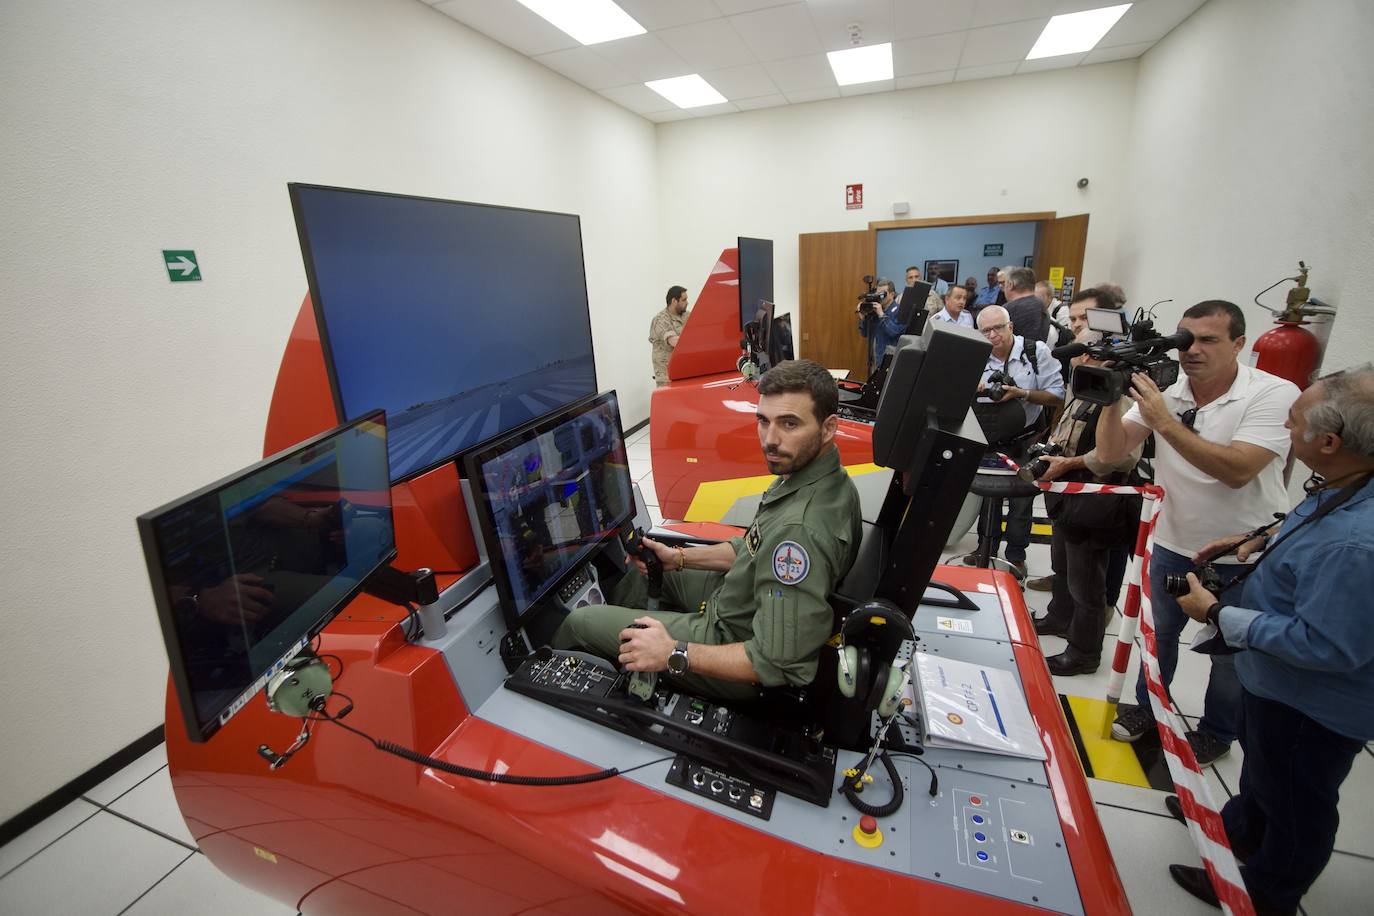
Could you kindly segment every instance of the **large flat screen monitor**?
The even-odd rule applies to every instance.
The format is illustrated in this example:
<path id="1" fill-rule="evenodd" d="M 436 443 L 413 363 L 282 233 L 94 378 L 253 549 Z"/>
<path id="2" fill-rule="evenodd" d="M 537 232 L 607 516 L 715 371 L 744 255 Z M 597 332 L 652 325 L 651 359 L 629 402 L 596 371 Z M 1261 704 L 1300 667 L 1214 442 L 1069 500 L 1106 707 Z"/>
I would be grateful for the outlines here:
<path id="1" fill-rule="evenodd" d="M 144 515 L 137 521 L 177 694 L 191 741 L 204 741 L 229 719 L 356 594 L 370 574 L 396 556 L 387 460 L 387 431 L 385 414 L 377 412 L 312 439 Z"/>
<path id="2" fill-rule="evenodd" d="M 740 322 L 741 330 L 754 317 L 761 301 L 774 302 L 774 265 L 772 240 L 737 237 L 737 246 L 739 266 Z"/>
<path id="3" fill-rule="evenodd" d="M 389 417 L 391 477 L 398 481 L 430 469 L 468 448 L 597 391 L 579 217 L 574 215 L 292 183 L 290 192 L 310 290 L 340 422 L 382 407 Z"/>
<path id="4" fill-rule="evenodd" d="M 501 439 L 475 449 L 463 456 L 463 470 L 473 494 L 475 510 L 500 598 L 510 627 L 520 627 L 531 610 L 621 528 L 634 514 L 632 486 L 615 392 L 608 392 L 556 411 Z"/>

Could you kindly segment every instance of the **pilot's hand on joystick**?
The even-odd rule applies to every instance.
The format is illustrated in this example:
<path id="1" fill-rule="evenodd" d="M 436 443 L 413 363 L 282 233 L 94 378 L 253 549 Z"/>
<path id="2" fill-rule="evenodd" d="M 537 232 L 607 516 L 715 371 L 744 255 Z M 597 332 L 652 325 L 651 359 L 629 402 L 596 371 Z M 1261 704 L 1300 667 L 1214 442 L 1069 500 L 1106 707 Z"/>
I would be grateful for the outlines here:
<path id="1" fill-rule="evenodd" d="M 642 617 L 636 619 L 630 626 L 620 632 L 619 663 L 629 671 L 652 672 L 666 671 L 667 661 L 676 646 L 676 640 L 669 634 L 661 621 L 650 617 Z"/>

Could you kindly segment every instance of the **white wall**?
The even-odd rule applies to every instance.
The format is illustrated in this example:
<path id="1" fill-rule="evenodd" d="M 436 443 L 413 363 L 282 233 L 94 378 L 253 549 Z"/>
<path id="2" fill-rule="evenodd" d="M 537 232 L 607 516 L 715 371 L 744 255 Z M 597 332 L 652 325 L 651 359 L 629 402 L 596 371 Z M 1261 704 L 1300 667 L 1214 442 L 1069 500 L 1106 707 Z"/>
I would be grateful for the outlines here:
<path id="1" fill-rule="evenodd" d="M 663 271 L 696 293 L 720 250 L 733 245 L 737 234 L 768 238 L 775 241 L 775 293 L 779 310 L 797 311 L 797 233 L 862 229 L 871 221 L 892 220 L 892 202 L 910 201 L 910 218 L 954 215 L 1054 211 L 1060 216 L 1091 212 L 1084 273 L 1095 280 L 1106 275 L 1115 257 L 1120 200 L 1127 178 L 1122 148 L 1132 122 L 1136 61 L 1126 62 L 848 98 L 659 125 L 659 176 Z M 843 191 L 848 183 L 864 183 L 865 208 L 846 211 Z M 1089 132 L 1085 141 L 1067 140 L 1052 128 L 1068 125 Z M 1075 184 L 1080 177 L 1090 177 L 1090 187 L 1080 191 Z"/>
<path id="2" fill-rule="evenodd" d="M 1170 298 L 1175 302 L 1160 309 L 1161 326 L 1171 327 L 1185 306 L 1210 297 L 1232 300 L 1245 308 L 1251 342 L 1273 323 L 1268 313 L 1253 304 L 1254 295 L 1281 277 L 1293 275 L 1300 257 L 1314 268 L 1309 281 L 1314 296 L 1339 306 L 1323 368 L 1331 370 L 1371 359 L 1374 318 L 1368 292 L 1374 283 L 1374 169 L 1370 165 L 1374 136 L 1374 56 L 1374 7 L 1365 0 L 1212 0 L 1146 54 L 1141 61 L 1131 142 L 1130 182 L 1122 218 L 1115 273 L 1135 304 Z M 1282 304 L 1289 283 L 1264 297 L 1269 304 Z"/>
<path id="3" fill-rule="evenodd" d="M 0 293 L 3 310 L 4 449 L 0 469 L 7 519 L 0 533 L 0 774 L 1 822 L 162 722 L 166 663 L 135 531 L 134 516 L 257 459 L 277 366 L 306 285 L 285 184 L 299 180 L 581 213 L 600 386 L 619 388 L 627 426 L 646 417 L 650 377 L 644 331 L 659 294 L 654 125 L 411 0 L 237 0 L 227 3 L 130 0 L 108 3 L 7 0 L 0 7 Z M 169 285 L 159 256 L 162 248 L 195 248 L 202 262 L 203 282 Z"/>

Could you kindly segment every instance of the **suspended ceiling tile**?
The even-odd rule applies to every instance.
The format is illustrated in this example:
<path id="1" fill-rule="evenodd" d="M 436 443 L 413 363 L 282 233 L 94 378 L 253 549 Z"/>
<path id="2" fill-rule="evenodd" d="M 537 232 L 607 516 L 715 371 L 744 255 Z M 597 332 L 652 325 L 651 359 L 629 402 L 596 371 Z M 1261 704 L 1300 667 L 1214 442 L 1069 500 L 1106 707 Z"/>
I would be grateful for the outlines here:
<path id="1" fill-rule="evenodd" d="M 893 44 L 894 75 L 898 77 L 957 68 L 963 48 L 965 32 L 898 41 Z"/>
<path id="2" fill-rule="evenodd" d="M 681 57 L 690 67 L 690 72 L 700 72 L 757 63 L 753 53 L 726 19 L 718 18 L 713 20 L 665 29 L 658 33 L 664 43 Z"/>
<path id="3" fill-rule="evenodd" d="M 955 81 L 966 81 L 996 77 L 1009 76 L 1013 74 L 1017 65 L 1016 61 L 971 67 L 961 67 L 956 72 Z"/>
<path id="4" fill-rule="evenodd" d="M 715 0 L 715 4 L 725 16 L 729 16 L 739 13 L 786 5 L 800 5 L 794 0 Z"/>
<path id="5" fill-rule="evenodd" d="M 798 3 L 730 16 L 729 20 L 744 41 L 762 62 L 821 52 L 822 48 L 806 5 Z"/>
<path id="6" fill-rule="evenodd" d="M 781 94 L 736 99 L 735 104 L 742 110 L 749 110 L 772 107 L 784 106 L 788 104 L 788 99 Z"/>
<path id="7" fill-rule="evenodd" d="M 1118 0 L 978 0 L 971 26 L 975 28 L 1032 19 L 1048 20 L 1051 16 L 1117 5 Z"/>
<path id="8" fill-rule="evenodd" d="M 623 71 L 595 53 L 589 47 L 578 47 L 537 56 L 534 59 L 574 81 L 594 90 L 600 90 L 624 84 L 628 81 Z"/>
<path id="9" fill-rule="evenodd" d="M 845 97 L 891 91 L 895 89 L 895 80 L 880 80 L 872 82 L 848 85 L 840 87 L 840 94 Z"/>
<path id="10" fill-rule="evenodd" d="M 779 90 L 786 94 L 804 90 L 823 88 L 838 88 L 833 73 L 825 56 L 821 54 L 813 54 L 807 56 L 768 62 L 764 66 Z"/>
<path id="11" fill-rule="evenodd" d="M 795 104 L 827 99 L 839 98 L 839 89 L 835 85 L 829 88 L 817 89 L 809 89 L 785 93 L 788 100 Z"/>
<path id="12" fill-rule="evenodd" d="M 894 36 L 898 39 L 914 38 L 966 30 L 972 21 L 974 6 L 973 0 L 899 0 L 894 7 Z"/>
<path id="13" fill-rule="evenodd" d="M 1016 70 L 1018 74 L 1068 68 L 1078 65 L 1088 55 L 1085 53 L 1062 55 L 1034 60 L 1024 60 L 1018 65 Z"/>
<path id="14" fill-rule="evenodd" d="M 1135 44 L 1112 47 L 1098 47 L 1088 53 L 1084 60 L 1084 64 L 1093 64 L 1133 58 L 1140 56 L 1155 44 L 1154 42 L 1143 42 Z"/>
<path id="15" fill-rule="evenodd" d="M 582 47 L 577 41 L 519 3 L 494 3 L 489 0 L 445 0 L 434 4 L 435 9 L 455 20 L 519 52 L 531 57 L 559 50 Z"/>
<path id="16" fill-rule="evenodd" d="M 703 72 L 702 77 L 715 88 L 729 99 L 734 100 L 778 94 L 779 88 L 773 81 L 764 65 L 759 64 L 750 65 Z"/>
<path id="17" fill-rule="evenodd" d="M 723 114 L 738 112 L 740 110 L 732 101 L 718 104 L 697 107 L 686 110 L 694 117 L 700 118 Z"/>
<path id="18" fill-rule="evenodd" d="M 589 47 L 593 52 L 616 68 L 621 75 L 617 83 L 654 80 L 685 75 L 694 72 L 684 60 L 653 34 L 644 34 L 601 43 Z"/>
<path id="19" fill-rule="evenodd" d="M 954 69 L 937 72 L 898 77 L 895 84 L 898 90 L 924 87 L 952 82 L 956 73 Z"/>
<path id="20" fill-rule="evenodd" d="M 675 109 L 645 114 L 644 117 L 657 123 L 662 123 L 674 121 L 689 120 L 693 117 L 687 110 L 673 108 Z"/>
<path id="21" fill-rule="evenodd" d="M 960 61 L 960 69 L 964 68 L 1011 61 L 1018 62 L 1023 61 L 1043 30 L 1046 20 L 1032 20 L 969 30 Z"/>
<path id="22" fill-rule="evenodd" d="M 1099 43 L 1098 47 L 1103 48 L 1158 41 L 1184 21 L 1201 6 L 1204 0 L 1143 0 L 1133 5 Z"/>
<path id="23" fill-rule="evenodd" d="M 894 0 L 827 0 L 823 2 L 809 3 L 807 7 L 823 50 L 842 50 L 853 46 L 848 27 L 851 23 L 859 24 L 861 32 L 861 44 L 868 45 L 885 43 L 893 40 Z"/>
<path id="24" fill-rule="evenodd" d="M 677 110 L 675 105 L 640 82 L 601 90 L 599 94 L 637 113 L 644 114 L 668 110 Z"/>
<path id="25" fill-rule="evenodd" d="M 721 14 L 716 4 L 709 0 L 616 0 L 619 6 L 643 27 L 651 32 L 684 24 L 719 18 Z M 480 0 L 489 4 L 492 0 Z"/>

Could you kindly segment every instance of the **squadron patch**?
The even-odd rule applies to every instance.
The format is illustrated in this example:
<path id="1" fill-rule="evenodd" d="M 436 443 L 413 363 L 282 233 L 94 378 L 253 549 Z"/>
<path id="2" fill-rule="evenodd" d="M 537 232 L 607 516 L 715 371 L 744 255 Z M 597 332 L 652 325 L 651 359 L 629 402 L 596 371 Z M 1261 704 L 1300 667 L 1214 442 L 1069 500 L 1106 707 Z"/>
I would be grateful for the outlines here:
<path id="1" fill-rule="evenodd" d="M 809 572 L 810 562 L 807 552 L 799 543 L 790 540 L 781 542 L 774 551 L 772 562 L 775 578 L 785 584 L 794 585 L 803 581 Z"/>
<path id="2" fill-rule="evenodd" d="M 757 522 L 748 529 L 745 538 L 745 545 L 747 550 L 751 556 L 756 555 L 761 544 L 761 536 Z"/>

